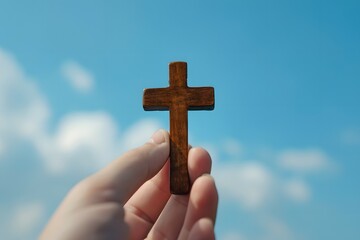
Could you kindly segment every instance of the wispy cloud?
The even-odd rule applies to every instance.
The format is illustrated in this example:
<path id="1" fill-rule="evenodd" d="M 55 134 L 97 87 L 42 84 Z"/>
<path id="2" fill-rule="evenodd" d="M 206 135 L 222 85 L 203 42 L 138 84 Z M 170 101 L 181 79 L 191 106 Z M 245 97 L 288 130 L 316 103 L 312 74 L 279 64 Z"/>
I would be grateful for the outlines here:
<path id="1" fill-rule="evenodd" d="M 326 153 L 319 149 L 308 149 L 304 150 L 294 149 L 292 150 L 286 150 L 281 152 L 278 157 L 278 164 L 283 168 L 289 170 L 300 172 L 307 172 L 320 171 L 328 169 L 331 165 L 330 160 Z"/>
<path id="2" fill-rule="evenodd" d="M 72 60 L 71 60 L 64 62 L 61 68 L 61 72 L 65 78 L 70 84 L 72 87 L 80 92 L 85 93 L 92 91 L 94 86 L 95 82 L 93 74 L 78 63 Z"/>
<path id="3" fill-rule="evenodd" d="M 246 160 L 242 154 L 247 148 L 236 139 L 231 139 L 231 141 L 220 140 L 221 144 L 203 144 L 210 148 L 210 153 L 214 153 L 215 162 L 213 172 L 222 195 L 225 200 L 235 201 L 241 209 L 252 210 L 259 210 L 271 206 L 271 204 L 277 201 L 291 201 L 300 203 L 304 203 L 311 200 L 312 193 L 310 185 L 293 172 L 298 171 L 322 170 L 330 166 L 330 162 L 326 154 L 320 150 L 281 150 L 279 154 L 275 154 L 275 162 L 268 159 Z M 278 162 L 287 174 L 281 174 L 277 169 Z M 271 156 L 260 153 L 258 156 Z M 220 157 L 223 160 L 216 159 Z"/>
<path id="4" fill-rule="evenodd" d="M 273 175 L 265 166 L 257 162 L 248 162 L 240 164 L 232 164 L 221 166 L 215 166 L 218 168 L 214 170 L 215 177 L 219 186 L 221 193 L 228 198 L 239 202 L 239 206 L 248 209 L 257 209 L 263 206 L 271 198 L 275 184 Z"/>

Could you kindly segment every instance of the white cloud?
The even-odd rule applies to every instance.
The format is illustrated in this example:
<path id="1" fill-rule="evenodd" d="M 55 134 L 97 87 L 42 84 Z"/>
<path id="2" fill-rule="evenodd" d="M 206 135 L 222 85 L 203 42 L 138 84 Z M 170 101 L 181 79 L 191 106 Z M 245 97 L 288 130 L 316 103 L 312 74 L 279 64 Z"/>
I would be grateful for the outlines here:
<path id="1" fill-rule="evenodd" d="M 46 139 L 37 142 L 38 149 L 42 156 L 46 167 L 51 173 L 59 174 L 71 169 L 84 169 L 95 170 L 101 168 L 114 159 L 126 150 L 143 144 L 149 139 L 152 133 L 161 126 L 156 120 L 148 119 L 141 120 L 135 123 L 126 130 L 123 134 L 119 135 L 117 124 L 109 114 L 105 112 L 86 112 L 80 113 L 78 112 L 66 115 L 61 121 L 54 136 L 50 136 Z"/>
<path id="2" fill-rule="evenodd" d="M 19 136 L 27 138 L 32 138 L 43 129 L 46 128 L 46 124 L 50 114 L 49 108 L 45 99 L 42 95 L 33 81 L 26 76 L 13 56 L 0 48 L 0 112 L 1 116 L 0 121 L 0 134 L 4 137 L 14 136 Z"/>
<path id="3" fill-rule="evenodd" d="M 44 206 L 40 203 L 36 202 L 30 203 L 24 203 L 16 206 L 10 219 L 9 220 L 9 226 L 11 233 L 15 236 L 20 237 L 24 237 L 28 235 L 33 234 L 34 230 L 42 221 L 45 215 L 45 210 Z"/>
<path id="4" fill-rule="evenodd" d="M 78 63 L 70 60 L 64 63 L 63 64 L 61 68 L 61 72 L 66 79 L 71 85 L 73 87 L 77 90 L 84 93 L 90 92 L 93 89 L 94 85 L 94 76 L 86 69 Z"/>
<path id="5" fill-rule="evenodd" d="M 220 156 L 230 158 L 231 162 L 227 164 L 220 164 L 220 161 L 215 161 L 213 171 L 220 193 L 228 200 L 236 201 L 243 208 L 249 210 L 259 210 L 270 205 L 275 201 L 293 201 L 301 203 L 308 202 L 312 194 L 309 186 L 303 180 L 297 179 L 288 180 L 275 171 L 275 166 L 271 167 L 271 162 L 268 166 L 261 162 L 257 161 L 244 161 L 241 163 L 234 163 L 240 161 L 241 152 L 243 148 L 235 138 L 230 141 L 221 141 L 227 144 L 213 145 L 209 144 L 211 151 Z M 285 170 L 298 171 L 302 171 L 321 170 L 329 168 L 330 162 L 327 156 L 322 150 L 315 149 L 309 150 L 286 150 L 281 152 L 278 156 L 278 162 Z"/>
<path id="6" fill-rule="evenodd" d="M 83 145 L 94 147 L 99 144 L 100 145 L 107 145 L 108 143 L 100 142 L 103 140 L 114 140 L 117 132 L 116 125 L 112 119 L 108 114 L 103 112 L 98 112 L 82 113 L 76 112 L 78 113 L 70 114 L 68 115 L 61 120 L 56 137 L 56 142 L 59 147 L 65 152 L 71 152 Z M 99 139 L 94 139 L 97 137 L 102 137 Z"/>
<path id="7" fill-rule="evenodd" d="M 113 160 L 120 151 L 118 144 L 118 135 L 117 126 L 111 116 L 104 112 L 95 112 L 81 113 L 77 112 L 66 116 L 61 120 L 56 132 L 53 136 L 49 135 L 45 138 L 36 141 L 36 146 L 42 157 L 46 167 L 51 173 L 61 173 L 70 168 L 96 169 L 102 166 L 109 161 Z"/>
<path id="8" fill-rule="evenodd" d="M 226 199 L 238 202 L 240 207 L 249 210 L 258 210 L 269 206 L 274 201 L 286 201 L 290 200 L 301 203 L 308 202 L 311 197 L 311 192 L 310 188 L 303 180 L 297 179 L 288 180 L 282 177 L 270 168 L 259 162 L 250 161 L 246 161 L 241 164 L 231 164 L 215 165 L 213 172 L 221 195 Z"/>
<path id="9" fill-rule="evenodd" d="M 289 170 L 301 172 L 318 171 L 328 169 L 330 166 L 330 161 L 327 155 L 322 151 L 318 149 L 310 149 L 308 150 L 287 150 L 280 153 L 278 157 L 278 164 L 283 168 Z"/>
<path id="10" fill-rule="evenodd" d="M 250 214 L 254 221 L 254 227 L 258 229 L 258 233 L 251 239 L 284 240 L 298 239 L 296 235 L 285 221 L 276 217 L 272 207 L 277 203 L 285 203 L 290 201 L 300 203 L 305 203 L 310 201 L 312 194 L 310 186 L 303 179 L 297 178 L 285 178 L 283 174 L 285 169 L 285 176 L 296 176 L 298 171 L 311 171 L 328 169 L 332 164 L 326 154 L 322 151 L 318 149 L 312 150 L 289 150 L 281 151 L 278 157 L 278 162 L 283 168 L 281 172 L 277 172 L 273 162 L 265 161 L 267 165 L 262 162 L 256 161 L 243 161 L 239 164 L 241 152 L 233 151 L 226 151 L 223 143 L 218 145 L 212 145 L 214 151 L 218 153 L 222 156 L 227 154 L 229 158 L 227 163 L 216 161 L 213 170 L 214 175 L 222 201 L 227 202 L 234 202 L 239 205 L 239 210 L 246 210 L 240 214 Z M 244 235 L 235 234 L 230 234 L 222 236 L 226 239 L 244 239 Z M 265 154 L 259 154 L 259 156 L 265 156 L 265 160 L 270 156 L 276 156 L 273 150 L 267 150 Z M 232 152 L 237 153 L 238 157 L 237 159 L 230 155 L 236 156 Z M 246 228 L 244 232 L 246 235 Z"/>
<path id="11" fill-rule="evenodd" d="M 297 178 L 286 178 L 276 171 L 275 166 L 271 167 L 271 162 L 267 165 L 258 161 L 243 161 L 240 165 L 239 161 L 240 145 L 236 140 L 232 140 L 231 145 L 235 146 L 228 148 L 233 150 L 225 150 L 227 144 L 214 145 L 210 145 L 213 152 L 220 155 L 224 154 L 231 158 L 231 162 L 226 164 L 216 161 L 213 170 L 214 175 L 221 195 L 227 200 L 236 201 L 241 208 L 249 210 L 260 210 L 271 205 L 275 201 L 285 202 L 290 200 L 295 202 L 302 203 L 310 201 L 312 195 L 311 188 L 304 180 Z M 281 151 L 276 162 L 285 170 L 291 170 L 286 174 L 294 174 L 290 176 L 296 177 L 298 171 L 302 172 L 329 169 L 332 165 L 327 155 L 322 151 L 318 149 L 312 149 L 308 150 L 289 150 Z M 238 155 L 237 159 L 231 156 Z"/>
<path id="12" fill-rule="evenodd" d="M 226 166 L 216 166 L 217 170 L 214 169 L 214 174 L 221 193 L 230 198 L 235 199 L 244 207 L 248 209 L 256 209 L 261 207 L 272 198 L 272 191 L 275 186 L 275 180 L 271 172 L 266 167 L 259 163 L 253 162 L 249 162 L 241 164 L 233 164 Z"/>
<path id="13" fill-rule="evenodd" d="M 298 202 L 306 202 L 310 199 L 311 195 L 311 191 L 308 185 L 303 181 L 299 179 L 295 179 L 285 182 L 284 186 L 284 190 L 283 188 L 285 195 L 286 195 L 293 200 L 297 201 Z"/>
<path id="14" fill-rule="evenodd" d="M 101 168 L 125 151 L 143 144 L 149 139 L 151 135 L 160 125 L 156 120 L 148 119 L 141 120 L 135 123 L 126 130 L 123 134 L 119 134 L 117 125 L 113 118 L 106 112 L 77 112 L 66 115 L 61 121 L 54 135 L 49 135 L 43 138 L 36 139 L 34 143 L 43 160 L 45 167 L 50 173 L 57 174 L 62 174 L 69 170 L 88 170 L 92 171 Z"/>

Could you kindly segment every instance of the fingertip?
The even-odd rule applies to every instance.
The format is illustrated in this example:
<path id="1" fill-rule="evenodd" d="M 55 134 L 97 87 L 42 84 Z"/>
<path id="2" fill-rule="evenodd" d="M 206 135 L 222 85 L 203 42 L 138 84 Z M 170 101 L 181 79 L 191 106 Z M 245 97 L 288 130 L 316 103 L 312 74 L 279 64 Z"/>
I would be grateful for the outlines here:
<path id="1" fill-rule="evenodd" d="M 198 225 L 200 229 L 202 229 L 204 231 L 211 231 L 215 228 L 214 227 L 212 220 L 209 218 L 203 218 L 199 220 L 198 220 L 196 224 Z"/>
<path id="2" fill-rule="evenodd" d="M 202 198 L 207 201 L 210 199 L 214 199 L 217 204 L 218 200 L 218 194 L 215 181 L 213 177 L 209 174 L 203 174 L 203 175 L 196 179 L 196 180 L 193 185 L 192 192 L 196 193 L 198 194 L 194 194 L 196 198 L 196 196 L 202 197 Z M 202 196 L 208 196 L 205 198 Z M 200 203 L 199 203 L 200 205 L 202 204 Z"/>
<path id="3" fill-rule="evenodd" d="M 198 154 L 208 158 L 211 159 L 211 157 L 209 153 L 205 148 L 201 147 L 194 147 L 190 145 L 189 144 L 190 148 L 191 146 L 190 151 L 195 152 L 197 152 L 194 154 Z"/>
<path id="4" fill-rule="evenodd" d="M 205 216 L 213 220 L 213 224 L 216 221 L 217 209 L 219 198 L 214 178 L 208 174 L 204 174 L 195 181 L 192 188 L 190 196 L 190 200 L 193 205 L 194 209 L 198 209 L 200 216 Z M 203 206 L 207 206 L 205 210 Z"/>
<path id="5" fill-rule="evenodd" d="M 155 133 L 154 133 L 150 139 L 150 142 L 153 143 L 157 144 L 168 143 L 169 141 L 169 134 L 166 130 L 162 129 L 157 130 Z"/>
<path id="6" fill-rule="evenodd" d="M 199 147 L 195 147 L 190 149 L 189 154 L 188 161 L 189 175 L 190 173 L 191 182 L 193 182 L 200 176 L 204 174 L 209 174 L 211 171 L 212 163 L 210 155 L 204 148 Z"/>
<path id="7" fill-rule="evenodd" d="M 203 219 L 199 219 L 194 225 L 190 232 L 189 237 L 190 240 L 195 239 L 200 240 L 204 239 L 205 240 L 210 240 L 215 239 L 214 228 L 213 222 L 208 218 L 201 218 Z"/>

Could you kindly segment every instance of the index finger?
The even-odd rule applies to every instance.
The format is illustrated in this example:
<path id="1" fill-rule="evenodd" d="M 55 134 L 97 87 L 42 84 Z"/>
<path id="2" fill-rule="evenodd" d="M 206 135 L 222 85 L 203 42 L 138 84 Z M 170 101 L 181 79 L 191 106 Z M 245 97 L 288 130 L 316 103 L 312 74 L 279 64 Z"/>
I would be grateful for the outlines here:
<path id="1" fill-rule="evenodd" d="M 149 142 L 140 147 L 128 152 L 107 166 L 94 177 L 98 179 L 99 186 L 109 191 L 107 197 L 124 205 L 127 201 L 140 186 L 158 173 L 165 163 L 169 156 L 169 134 L 164 130 L 158 130 L 154 134 Z"/>

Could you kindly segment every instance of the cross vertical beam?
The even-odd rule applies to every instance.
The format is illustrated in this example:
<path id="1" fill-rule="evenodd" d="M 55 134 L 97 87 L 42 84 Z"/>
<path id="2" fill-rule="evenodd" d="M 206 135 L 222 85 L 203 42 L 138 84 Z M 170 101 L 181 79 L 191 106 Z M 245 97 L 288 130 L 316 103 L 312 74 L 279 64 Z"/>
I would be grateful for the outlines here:
<path id="1" fill-rule="evenodd" d="M 170 189 L 172 193 L 181 194 L 187 194 L 190 189 L 190 179 L 188 171 L 188 163 L 187 159 L 188 155 L 188 115 L 186 105 L 174 107 L 170 107 Z"/>
<path id="2" fill-rule="evenodd" d="M 143 104 L 144 110 L 150 111 L 153 110 L 169 110 L 170 114 L 170 191 L 174 194 L 185 194 L 189 193 L 191 186 L 189 177 L 187 160 L 188 156 L 188 110 L 214 110 L 214 87 L 187 87 L 187 62 L 174 62 L 169 64 L 169 87 L 163 88 L 144 89 Z"/>

